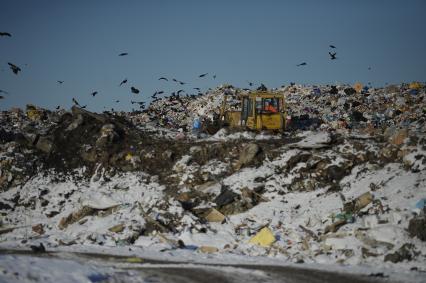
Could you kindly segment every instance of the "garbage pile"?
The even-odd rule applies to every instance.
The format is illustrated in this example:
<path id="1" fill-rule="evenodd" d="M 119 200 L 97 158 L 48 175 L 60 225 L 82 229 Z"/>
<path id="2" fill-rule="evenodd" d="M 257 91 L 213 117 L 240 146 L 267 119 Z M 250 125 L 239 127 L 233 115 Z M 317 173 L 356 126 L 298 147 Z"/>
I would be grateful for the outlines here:
<path id="1" fill-rule="evenodd" d="M 0 246 L 29 248 L 43 243 L 47 250 L 69 246 L 91 247 L 100 246 L 167 251 L 280 257 L 296 263 L 367 264 L 378 266 L 394 266 L 425 271 L 426 261 L 425 231 L 426 167 L 426 129 L 424 125 L 424 88 L 408 94 L 416 98 L 415 103 L 406 99 L 399 109 L 400 113 L 379 126 L 371 123 L 375 108 L 381 109 L 385 95 L 384 89 L 357 92 L 338 86 L 336 94 L 315 94 L 322 91 L 321 86 L 312 95 L 313 87 L 293 86 L 283 89 L 294 117 L 304 115 L 321 120 L 313 132 L 300 127 L 280 135 L 233 132 L 226 128 L 209 137 L 196 140 L 189 138 L 178 139 L 178 134 L 189 135 L 182 128 L 190 122 L 189 111 L 207 116 L 217 113 L 221 96 L 226 95 L 238 100 L 239 90 L 231 87 L 218 89 L 204 96 L 181 99 L 189 110 L 181 113 L 164 100 L 157 101 L 144 113 L 94 113 L 75 107 L 69 112 L 62 111 L 54 112 L 29 106 L 26 112 L 15 110 L 2 112 L 0 128 Z M 161 119 L 154 115 L 155 111 L 167 112 L 174 120 L 165 128 L 155 126 Z M 404 90 L 388 97 L 387 109 L 406 94 Z M 369 108 L 361 111 L 362 105 L 354 106 L 354 101 L 364 101 L 364 97 L 373 99 Z M 366 120 L 354 125 L 349 114 L 358 111 Z M 349 110 L 344 112 L 345 106 L 331 103 L 344 97 Z M 305 109 L 305 104 L 318 106 L 315 111 Z M 334 128 L 335 120 L 347 123 Z M 159 131 L 169 131 L 169 136 L 160 135 Z M 327 113 L 334 117 L 329 121 L 324 118 Z M 147 119 L 146 125 L 141 125 L 141 119 Z"/>
<path id="2" fill-rule="evenodd" d="M 140 114 L 131 115 L 130 119 L 137 125 L 144 124 L 151 122 L 152 126 L 178 130 L 181 129 L 185 132 L 190 132 L 194 118 L 201 117 L 207 122 L 208 121 L 213 122 L 220 113 L 220 108 L 224 95 L 235 95 L 236 91 L 232 86 L 225 85 L 219 87 L 214 90 L 209 91 L 203 94 L 187 96 L 175 94 L 165 98 L 157 99 L 150 104 L 148 108 Z"/>
<path id="3" fill-rule="evenodd" d="M 287 99 L 288 106 L 287 110 L 293 121 L 291 128 L 308 129 L 315 129 L 319 127 L 330 130 L 347 129 L 365 129 L 374 132 L 378 129 L 382 130 L 388 127 L 409 128 L 413 130 L 424 127 L 426 119 L 426 90 L 424 85 L 418 83 L 395 85 L 390 85 L 384 88 L 374 88 L 367 86 L 363 87 L 359 83 L 352 87 L 348 85 L 332 86 L 308 86 L 294 85 L 285 87 L 281 89 Z"/>
<path id="4" fill-rule="evenodd" d="M 309 86 L 292 84 L 278 89 L 271 89 L 276 93 L 282 93 L 285 99 L 287 113 L 290 119 L 288 130 L 312 130 L 319 129 L 331 131 L 346 131 L 359 130 L 373 135 L 380 134 L 389 127 L 402 128 L 410 128 L 413 132 L 425 126 L 426 118 L 426 89 L 423 84 L 417 83 L 394 85 L 390 85 L 383 88 L 375 88 L 358 83 L 352 86 L 348 85 L 341 85 Z M 205 123 L 213 123 L 218 117 L 223 100 L 227 100 L 231 110 L 240 110 L 241 96 L 250 92 L 246 89 L 242 90 L 229 85 L 223 85 L 202 95 L 196 96 L 172 96 L 154 101 L 144 113 L 132 116 L 131 120 L 137 124 L 144 124 L 152 121 L 156 127 L 164 127 L 170 129 L 181 129 L 185 132 L 189 132 L 195 118 L 202 118 Z"/>

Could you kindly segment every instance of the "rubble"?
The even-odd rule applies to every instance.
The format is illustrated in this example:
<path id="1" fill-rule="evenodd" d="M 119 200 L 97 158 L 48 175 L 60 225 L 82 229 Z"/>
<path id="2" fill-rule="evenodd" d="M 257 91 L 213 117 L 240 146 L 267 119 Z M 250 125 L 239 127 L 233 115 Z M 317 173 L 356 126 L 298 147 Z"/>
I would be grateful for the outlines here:
<path id="1" fill-rule="evenodd" d="M 422 241 L 426 241 L 426 218 L 424 214 L 423 215 L 419 215 L 412 218 L 409 222 L 408 229 L 411 238 L 412 237 L 416 237 Z"/>
<path id="2" fill-rule="evenodd" d="M 70 111 L 51 111 L 31 106 L 25 112 L 16 109 L 0 112 L 0 211 L 3 225 L 0 231 L 2 243 L 29 246 L 35 238 L 40 239 L 48 248 L 62 245 L 124 247 L 179 252 L 224 253 L 284 257 L 293 262 L 360 264 L 394 264 L 408 269 L 414 266 L 425 266 L 424 229 L 423 203 L 418 202 L 426 195 L 426 171 L 425 88 L 416 86 L 416 93 L 406 84 L 376 88 L 345 85 L 325 86 L 305 86 L 292 84 L 276 90 L 285 96 L 291 125 L 284 133 L 249 132 L 244 129 L 218 128 L 221 101 L 225 95 L 235 102 L 233 107 L 237 108 L 239 95 L 248 92 L 231 86 L 222 86 L 201 95 L 191 96 L 172 96 L 154 101 L 146 110 L 131 113 L 117 112 L 94 113 L 74 106 Z M 190 132 L 195 116 L 200 117 L 201 132 L 198 138 Z"/>

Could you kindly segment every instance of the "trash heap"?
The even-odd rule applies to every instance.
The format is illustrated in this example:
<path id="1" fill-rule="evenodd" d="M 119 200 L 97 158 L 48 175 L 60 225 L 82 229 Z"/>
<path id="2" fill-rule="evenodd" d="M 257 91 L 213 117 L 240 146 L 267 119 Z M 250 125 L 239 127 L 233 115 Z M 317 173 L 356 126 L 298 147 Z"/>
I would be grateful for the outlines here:
<path id="1" fill-rule="evenodd" d="M 187 96 L 181 95 L 174 95 L 153 101 L 143 113 L 135 115 L 131 115 L 131 120 L 136 124 L 143 124 L 151 122 L 153 126 L 171 129 L 181 129 L 186 132 L 190 131 L 193 120 L 197 117 L 202 117 L 212 122 L 219 114 L 224 94 L 235 95 L 236 91 L 232 86 L 225 85 L 219 87 L 214 90 L 208 91 L 204 94 Z"/>
<path id="2" fill-rule="evenodd" d="M 53 112 L 29 106 L 26 112 L 15 110 L 2 112 L 0 127 L 0 246 L 25 248 L 43 243 L 47 250 L 69 246 L 82 247 L 88 250 L 94 246 L 113 247 L 189 253 L 224 253 L 252 256 L 262 255 L 283 258 L 296 263 L 365 264 L 425 271 L 426 262 L 425 227 L 426 179 L 426 129 L 424 125 L 424 87 L 411 94 L 411 88 L 401 85 L 392 96 L 383 89 L 354 91 L 346 91 L 346 86 L 337 86 L 334 95 L 321 92 L 331 87 L 292 86 L 277 90 L 286 95 L 292 117 L 307 115 L 320 121 L 314 131 L 306 131 L 304 125 L 278 136 L 262 133 L 234 132 L 228 129 L 222 129 L 209 137 L 196 140 L 189 138 L 178 139 L 179 129 L 187 125 L 190 110 L 199 115 L 213 115 L 220 105 L 222 95 L 238 97 L 239 90 L 231 87 L 221 88 L 199 97 L 183 99 L 189 111 L 183 113 L 169 109 L 164 99 L 151 104 L 154 110 L 172 113 L 175 125 L 153 131 L 144 127 L 160 122 L 153 109 L 142 113 L 94 113 L 75 107 L 69 112 Z M 402 113 L 382 117 L 386 123 L 374 125 L 372 116 L 394 108 Z M 356 124 L 352 120 L 354 111 L 358 111 L 366 120 Z M 147 119 L 146 126 L 131 122 Z M 370 96 L 369 108 L 354 102 L 366 103 Z M 344 104 L 332 104 L 342 98 L 346 99 Z M 159 131 L 169 131 L 170 136 L 159 135 Z M 330 114 L 331 120 L 323 119 Z"/>
<path id="3" fill-rule="evenodd" d="M 375 135 L 389 127 L 402 128 L 409 128 L 414 131 L 425 126 L 426 118 L 426 89 L 424 85 L 416 82 L 411 84 L 391 85 L 381 88 L 375 88 L 358 83 L 352 86 L 348 85 L 342 85 L 308 86 L 291 84 L 271 91 L 283 94 L 287 106 L 286 110 L 291 119 L 288 130 L 312 130 L 319 129 L 333 131 L 344 131 L 359 130 Z M 181 129 L 185 132 L 190 131 L 193 120 L 197 117 L 202 117 L 206 121 L 212 122 L 217 119 L 223 99 L 227 99 L 230 109 L 240 109 L 240 95 L 250 92 L 228 85 L 223 85 L 202 95 L 194 96 L 173 96 L 156 100 L 143 113 L 131 117 L 135 124 L 144 124 L 152 121 L 156 127 L 163 127 L 176 130 Z"/>
<path id="4" fill-rule="evenodd" d="M 419 84 L 403 84 L 398 86 L 392 85 L 382 88 L 360 87 L 356 88 L 347 85 L 335 86 L 321 86 L 309 87 L 297 85 L 289 86 L 282 89 L 287 100 L 288 106 L 288 112 L 292 117 L 296 128 L 313 128 L 320 126 L 325 129 L 367 129 L 371 131 L 375 129 L 382 129 L 392 126 L 400 128 L 405 128 L 410 127 L 414 130 L 424 126 L 425 120 L 426 102 L 425 89 L 423 85 Z"/>

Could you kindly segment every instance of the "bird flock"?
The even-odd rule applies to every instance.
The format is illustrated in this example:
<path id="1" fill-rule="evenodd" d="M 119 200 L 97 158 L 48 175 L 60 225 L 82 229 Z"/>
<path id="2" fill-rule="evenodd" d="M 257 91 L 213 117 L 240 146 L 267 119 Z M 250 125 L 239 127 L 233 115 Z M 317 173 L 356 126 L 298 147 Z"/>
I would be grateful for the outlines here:
<path id="1" fill-rule="evenodd" d="M 193 94 L 189 94 L 183 89 L 178 89 L 177 91 L 171 92 L 171 97 L 175 99 L 182 95 L 193 96 Z M 8 62 L 9 67 L 14 74 L 17 75 L 22 71 L 20 67 L 10 62 Z M 160 99 L 158 95 L 164 94 L 164 91 L 158 89 L 151 97 L 154 102 Z M 130 86 L 130 92 L 133 94 L 139 94 L 141 93 L 140 89 L 134 86 Z M 140 102 L 131 100 L 131 104 L 138 104 L 140 109 L 145 109 L 145 102 L 140 101 Z M 171 78 L 171 81 L 175 83 L 180 86 L 186 85 L 187 83 L 182 81 L 175 78 Z M 330 50 L 328 53 L 330 57 L 330 60 L 336 60 L 337 52 L 333 52 Z M 128 84 L 128 79 L 124 78 L 117 86 L 122 87 Z M 73 96 L 72 101 L 75 105 L 84 108 L 88 106 L 79 104 L 77 100 Z M 11 33 L 5 32 L 0 32 L 0 37 L 12 37 Z M 3 94 L 7 96 L 8 92 L 0 89 L 0 99 L 4 98 Z M 169 82 L 170 80 L 166 77 L 163 76 L 157 79 L 160 81 Z M 210 73 L 203 73 L 199 75 L 198 74 L 198 78 L 206 78 Z M 94 90 L 89 94 L 93 97 L 99 94 L 98 90 Z M 127 56 L 130 54 L 127 52 L 123 52 L 118 54 L 119 57 Z M 193 87 L 192 89 L 197 91 L 199 96 L 201 93 L 201 88 L 197 87 Z M 308 62 L 302 62 L 296 65 L 297 67 L 306 66 Z M 62 80 L 57 80 L 57 84 L 61 85 L 65 82 Z M 337 47 L 333 45 L 329 45 L 330 49 L 335 50 Z M 248 85 L 251 87 L 253 86 L 253 82 L 247 81 Z M 214 73 L 211 77 L 216 80 L 216 75 Z M 60 105 L 55 108 L 60 110 Z M 115 104 L 119 102 L 119 100 L 115 100 Z M 249 90 L 249 88 L 244 88 L 244 90 Z M 371 66 L 367 69 L 371 70 Z"/>
<path id="2" fill-rule="evenodd" d="M 20 67 L 13 63 L 7 62 L 8 66 L 15 75 L 18 75 L 22 70 Z M 178 99 L 180 95 L 187 94 L 185 95 L 190 96 L 182 89 L 176 90 L 178 91 L 171 92 L 171 97 Z M 155 101 L 159 100 L 158 95 L 164 94 L 164 91 L 158 90 L 150 97 Z M 136 101 L 130 100 L 131 104 L 138 104 L 140 109 L 145 109 L 145 102 L 141 101 Z M 135 86 L 130 86 L 130 92 L 137 95 L 141 93 L 141 90 Z M 82 108 L 86 108 L 87 104 L 83 105 L 79 103 L 75 97 L 72 97 L 72 103 L 77 106 Z M 172 78 L 171 80 L 181 86 L 188 84 L 182 81 L 175 78 Z M 0 32 L 0 37 L 12 37 L 12 34 L 8 32 Z M 121 87 L 125 86 L 128 82 L 128 78 L 124 78 L 119 84 L 118 86 Z M 0 89 L 0 99 L 6 98 L 2 94 L 6 95 L 9 94 L 8 92 Z M 91 90 L 90 95 L 94 97 L 100 94 L 98 90 Z M 203 78 L 207 77 L 210 73 L 203 73 L 198 76 L 198 78 Z M 118 54 L 119 57 L 127 56 L 130 54 L 127 52 L 123 52 Z M 169 82 L 169 79 L 165 77 L 161 77 L 157 80 Z M 197 87 L 192 88 L 198 91 L 198 95 L 201 95 L 201 88 Z M 57 80 L 56 82 L 60 85 L 64 84 L 65 80 Z M 121 100 L 115 100 L 114 103 L 119 103 Z M 55 109 L 60 109 L 61 107 L 59 104 Z M 216 75 L 213 75 L 212 78 L 216 80 Z M 111 110 L 114 111 L 113 107 Z"/>
<path id="3" fill-rule="evenodd" d="M 337 59 L 336 55 L 338 54 L 335 52 L 330 52 L 329 50 L 328 54 L 330 55 L 330 59 L 333 60 Z M 307 64 L 306 62 L 302 62 L 302 63 L 295 65 L 298 67 L 302 66 L 306 66 Z M 332 49 L 337 49 L 336 46 L 332 45 L 330 45 L 328 46 Z"/>

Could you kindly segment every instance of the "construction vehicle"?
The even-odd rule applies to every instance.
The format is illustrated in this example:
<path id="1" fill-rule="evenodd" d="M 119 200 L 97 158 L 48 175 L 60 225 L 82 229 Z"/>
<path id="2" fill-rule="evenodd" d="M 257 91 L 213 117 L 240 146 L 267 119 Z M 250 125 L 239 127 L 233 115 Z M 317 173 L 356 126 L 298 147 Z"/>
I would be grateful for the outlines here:
<path id="1" fill-rule="evenodd" d="M 286 127 L 286 109 L 283 94 L 281 94 L 265 91 L 255 91 L 250 93 L 240 95 L 236 98 L 225 94 L 222 104 L 220 116 L 222 126 L 237 127 L 246 127 L 252 130 L 266 130 L 283 131 Z"/>

